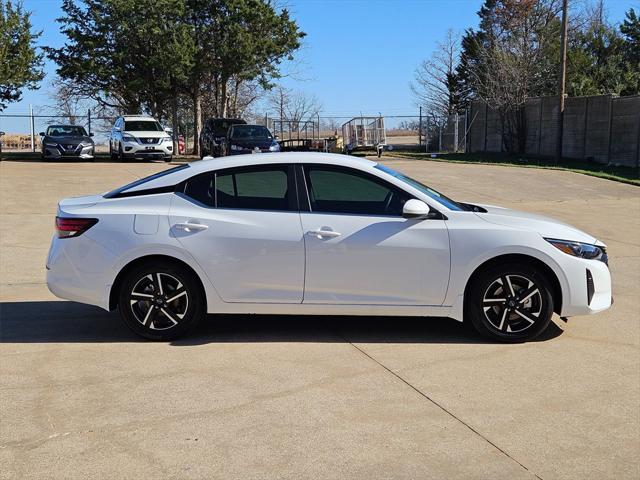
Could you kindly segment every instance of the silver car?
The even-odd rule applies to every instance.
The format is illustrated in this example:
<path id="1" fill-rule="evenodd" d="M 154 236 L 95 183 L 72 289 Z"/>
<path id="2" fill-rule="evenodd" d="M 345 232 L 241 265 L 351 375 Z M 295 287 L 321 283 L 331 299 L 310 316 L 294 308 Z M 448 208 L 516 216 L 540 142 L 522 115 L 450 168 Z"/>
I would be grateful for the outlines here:
<path id="1" fill-rule="evenodd" d="M 88 134 L 83 126 L 73 125 L 52 125 L 47 128 L 46 132 L 40 132 L 41 140 L 41 157 L 43 160 L 60 159 L 85 159 L 89 160 L 94 158 L 95 148 L 94 142 L 92 138 L 93 134 Z"/>

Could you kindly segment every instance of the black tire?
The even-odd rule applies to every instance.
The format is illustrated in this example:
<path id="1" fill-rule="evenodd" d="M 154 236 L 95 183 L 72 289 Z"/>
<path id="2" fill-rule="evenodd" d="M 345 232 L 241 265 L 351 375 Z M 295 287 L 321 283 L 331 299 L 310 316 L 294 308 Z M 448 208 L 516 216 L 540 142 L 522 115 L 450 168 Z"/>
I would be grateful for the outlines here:
<path id="1" fill-rule="evenodd" d="M 181 265 L 172 263 L 146 263 L 129 271 L 120 286 L 118 306 L 123 321 L 133 332 L 147 339 L 158 341 L 168 341 L 183 335 L 198 324 L 205 313 L 205 299 L 200 282 L 194 274 Z"/>
<path id="2" fill-rule="evenodd" d="M 172 156 L 168 156 L 170 157 L 164 157 L 164 161 L 167 163 L 171 162 L 172 160 Z"/>
<path id="3" fill-rule="evenodd" d="M 551 284 L 543 274 L 531 266 L 524 264 L 500 264 L 488 268 L 480 272 L 473 280 L 467 291 L 465 302 L 465 322 L 469 322 L 480 334 L 493 340 L 514 343 L 530 340 L 541 334 L 549 325 L 554 309 Z M 501 289 L 506 282 L 506 289 Z"/>
<path id="4" fill-rule="evenodd" d="M 117 155 L 113 152 L 113 148 L 112 147 L 111 142 L 109 142 L 109 156 L 111 161 L 116 161 L 117 159 Z"/>

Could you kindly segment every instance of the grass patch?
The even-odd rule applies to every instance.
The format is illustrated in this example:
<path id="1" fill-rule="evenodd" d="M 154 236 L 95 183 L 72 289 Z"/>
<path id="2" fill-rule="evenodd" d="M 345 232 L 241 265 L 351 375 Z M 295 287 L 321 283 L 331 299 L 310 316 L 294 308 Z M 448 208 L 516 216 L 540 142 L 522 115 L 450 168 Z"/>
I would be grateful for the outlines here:
<path id="1" fill-rule="evenodd" d="M 569 171 L 634 185 L 640 186 L 640 177 L 638 168 L 609 165 L 570 159 L 563 159 L 560 163 L 548 158 L 538 157 L 528 157 L 509 154 L 489 153 L 477 153 L 469 154 L 461 153 L 439 154 L 434 158 L 431 153 L 398 152 L 386 152 L 382 157 L 391 156 L 400 158 L 457 163 L 482 164 L 561 170 Z"/>

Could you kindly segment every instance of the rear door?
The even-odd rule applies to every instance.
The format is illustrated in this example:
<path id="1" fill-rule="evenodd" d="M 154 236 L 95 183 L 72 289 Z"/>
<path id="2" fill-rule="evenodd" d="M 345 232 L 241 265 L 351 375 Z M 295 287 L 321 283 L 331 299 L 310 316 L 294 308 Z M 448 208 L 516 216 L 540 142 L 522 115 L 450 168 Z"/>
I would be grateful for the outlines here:
<path id="1" fill-rule="evenodd" d="M 172 231 L 179 241 L 194 257 L 207 274 L 224 301 L 233 302 L 301 303 L 303 293 L 304 271 L 304 243 L 293 179 L 292 167 L 285 165 L 265 165 L 221 170 L 198 175 L 187 182 L 183 193 L 177 194 L 172 203 L 170 218 Z"/>
<path id="2" fill-rule="evenodd" d="M 412 196 L 376 176 L 359 170 L 336 166 L 315 164 L 304 166 L 304 184 L 298 188 L 309 192 L 301 203 L 301 215 L 306 247 L 306 269 L 304 303 L 394 305 L 442 305 L 448 284 L 450 263 L 448 233 L 444 219 L 406 219 L 402 217 L 402 206 Z"/>

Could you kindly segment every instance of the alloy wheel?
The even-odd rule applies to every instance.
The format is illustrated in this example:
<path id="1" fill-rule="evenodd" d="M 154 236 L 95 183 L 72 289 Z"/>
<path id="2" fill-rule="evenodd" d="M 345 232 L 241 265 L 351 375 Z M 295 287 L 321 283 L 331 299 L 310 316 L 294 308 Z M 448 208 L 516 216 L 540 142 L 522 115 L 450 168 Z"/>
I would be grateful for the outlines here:
<path id="1" fill-rule="evenodd" d="M 189 307 L 189 292 L 179 279 L 169 274 L 161 272 L 154 272 L 146 275 L 138 280 L 130 293 L 130 307 L 134 317 L 142 326 L 152 330 L 166 330 L 176 327 L 184 318 Z"/>
<path id="2" fill-rule="evenodd" d="M 543 301 L 540 288 L 535 282 L 524 275 L 503 275 L 495 279 L 484 292 L 482 303 L 482 308 L 485 318 L 491 326 L 503 333 L 519 333 L 529 329 L 540 319 L 543 308 Z"/>

